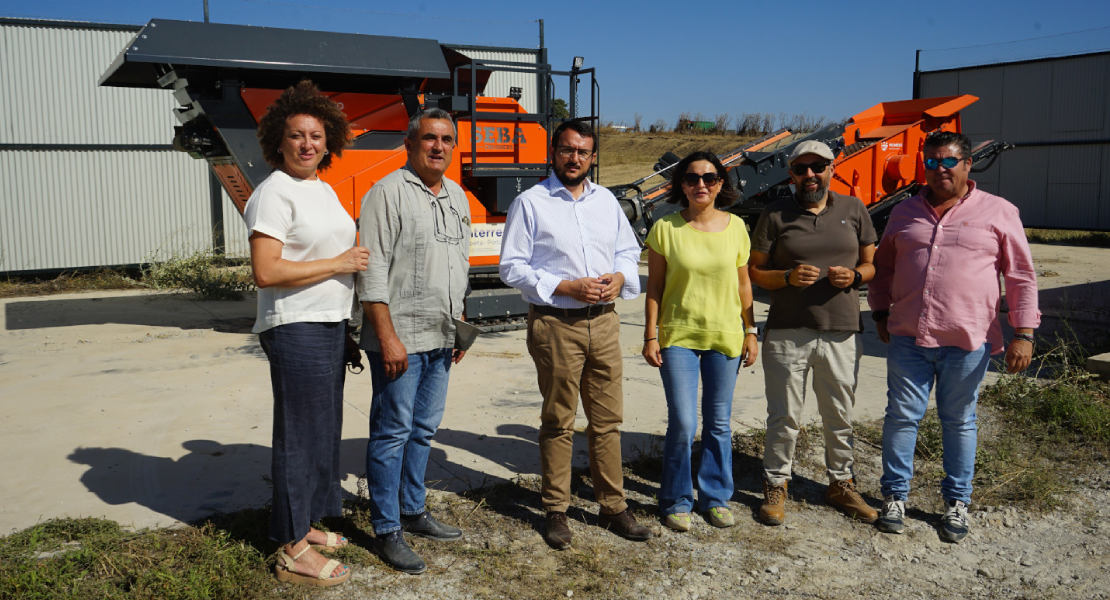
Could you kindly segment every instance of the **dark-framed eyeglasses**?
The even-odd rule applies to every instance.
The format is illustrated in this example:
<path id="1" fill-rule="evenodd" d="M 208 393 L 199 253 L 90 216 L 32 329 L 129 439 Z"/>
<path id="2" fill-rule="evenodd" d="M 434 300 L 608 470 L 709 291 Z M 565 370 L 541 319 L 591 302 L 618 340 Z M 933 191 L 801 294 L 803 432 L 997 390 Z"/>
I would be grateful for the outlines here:
<path id="1" fill-rule="evenodd" d="M 932 158 L 924 159 L 924 167 L 928 170 L 936 170 L 937 168 L 942 166 L 946 169 L 952 169 L 965 159 L 957 157 L 946 157 L 942 159 Z"/>
<path id="2" fill-rule="evenodd" d="M 462 222 L 462 218 L 453 206 L 448 204 L 447 208 L 451 213 L 449 217 L 442 203 L 434 200 L 431 202 L 433 211 L 435 226 L 435 237 L 436 241 L 450 244 L 459 244 L 464 238 Z"/>
<path id="3" fill-rule="evenodd" d="M 831 163 L 823 161 L 811 163 L 800 163 L 791 165 L 790 170 L 793 174 L 800 176 L 805 176 L 810 169 L 815 174 L 821 174 L 829 167 Z"/>
<path id="4" fill-rule="evenodd" d="M 576 155 L 580 160 L 585 160 L 591 157 L 594 153 L 592 149 L 588 150 L 588 149 L 575 148 L 568 146 L 557 146 L 555 149 L 557 154 L 564 159 L 568 159 Z"/>
<path id="5" fill-rule="evenodd" d="M 682 177 L 683 184 L 692 187 L 696 187 L 699 180 L 705 183 L 706 187 L 710 187 L 720 182 L 723 179 L 715 172 L 709 172 L 701 175 L 687 171 Z"/>

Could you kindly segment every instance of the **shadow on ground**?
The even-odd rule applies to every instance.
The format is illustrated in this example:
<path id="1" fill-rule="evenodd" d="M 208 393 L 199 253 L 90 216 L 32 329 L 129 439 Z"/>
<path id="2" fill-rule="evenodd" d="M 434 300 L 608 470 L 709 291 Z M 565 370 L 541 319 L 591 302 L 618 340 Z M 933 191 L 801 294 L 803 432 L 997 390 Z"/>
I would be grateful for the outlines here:
<path id="1" fill-rule="evenodd" d="M 253 294 L 242 301 L 196 301 L 188 294 L 146 294 L 99 297 L 58 299 L 48 298 L 8 302 L 5 307 L 5 326 L 8 331 L 89 325 L 122 324 L 156 327 L 174 327 L 184 329 L 212 329 L 226 333 L 249 333 L 255 320 L 256 306 Z"/>

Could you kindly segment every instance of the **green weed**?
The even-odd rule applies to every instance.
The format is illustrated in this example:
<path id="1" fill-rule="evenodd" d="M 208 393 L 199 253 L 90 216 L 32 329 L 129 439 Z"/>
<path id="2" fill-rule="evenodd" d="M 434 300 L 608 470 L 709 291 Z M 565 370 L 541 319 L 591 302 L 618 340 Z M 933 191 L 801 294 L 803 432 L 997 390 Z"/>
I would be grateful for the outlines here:
<path id="1" fill-rule="evenodd" d="M 146 264 L 143 269 L 143 284 L 155 289 L 184 289 L 193 291 L 201 300 L 243 300 L 243 293 L 256 289 L 249 266 L 240 265 L 238 261 L 208 250 L 201 250 L 196 252 L 174 254 L 168 257 L 157 257 Z"/>

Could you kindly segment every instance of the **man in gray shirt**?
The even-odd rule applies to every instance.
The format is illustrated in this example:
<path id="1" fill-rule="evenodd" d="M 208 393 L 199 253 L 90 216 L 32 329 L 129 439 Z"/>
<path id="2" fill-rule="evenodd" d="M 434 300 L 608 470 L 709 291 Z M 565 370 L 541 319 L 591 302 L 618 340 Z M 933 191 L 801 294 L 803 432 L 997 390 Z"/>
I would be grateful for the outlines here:
<path id="1" fill-rule="evenodd" d="M 360 217 L 360 243 L 370 250 L 369 266 L 357 286 L 364 313 L 360 347 L 367 351 L 373 390 L 367 458 L 367 474 L 375 550 L 386 563 L 400 571 L 416 574 L 426 571 L 426 563 L 405 543 L 403 532 L 441 540 L 459 539 L 461 530 L 439 522 L 426 510 L 424 481 L 431 440 L 443 418 L 450 368 L 461 360 L 465 352 L 455 348 L 456 327 L 453 320 L 461 318 L 467 286 L 470 233 L 469 203 L 460 185 L 443 176 L 451 161 L 457 137 L 449 112 L 431 108 L 412 117 L 404 143 L 409 158 L 405 166 L 382 179 L 364 196 Z"/>
<path id="2" fill-rule="evenodd" d="M 826 501 L 851 517 L 872 524 L 878 515 L 856 492 L 853 469 L 853 430 L 851 424 L 862 344 L 858 288 L 874 276 L 873 260 L 877 236 L 865 206 L 859 199 L 829 191 L 835 157 L 827 145 L 812 140 L 800 143 L 788 158 L 795 195 L 767 205 L 753 233 L 749 268 L 753 282 L 771 292 L 771 302 L 762 351 L 768 412 L 764 459 L 764 497 L 759 518 L 768 525 L 779 525 L 785 520 L 785 499 L 804 402 L 807 376 L 813 371 L 813 386 L 824 431 L 826 469 L 829 480 Z"/>

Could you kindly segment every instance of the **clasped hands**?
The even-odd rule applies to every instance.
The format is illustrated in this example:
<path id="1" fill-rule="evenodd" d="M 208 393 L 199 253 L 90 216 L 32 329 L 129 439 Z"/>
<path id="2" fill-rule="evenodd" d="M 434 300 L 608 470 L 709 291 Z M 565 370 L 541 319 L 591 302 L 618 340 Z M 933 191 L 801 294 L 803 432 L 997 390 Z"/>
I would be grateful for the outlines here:
<path id="1" fill-rule="evenodd" d="M 616 301 L 625 282 L 624 274 L 618 272 L 605 274 L 598 277 L 587 277 L 565 282 L 567 295 L 582 302 L 590 304 L 607 303 Z"/>
<path id="2" fill-rule="evenodd" d="M 795 267 L 789 272 L 789 284 L 796 287 L 806 287 L 815 283 L 820 279 L 820 269 L 812 265 L 803 264 Z M 851 286 L 855 280 L 855 271 L 849 267 L 831 266 L 828 270 L 827 277 L 834 287 L 843 289 Z"/>

